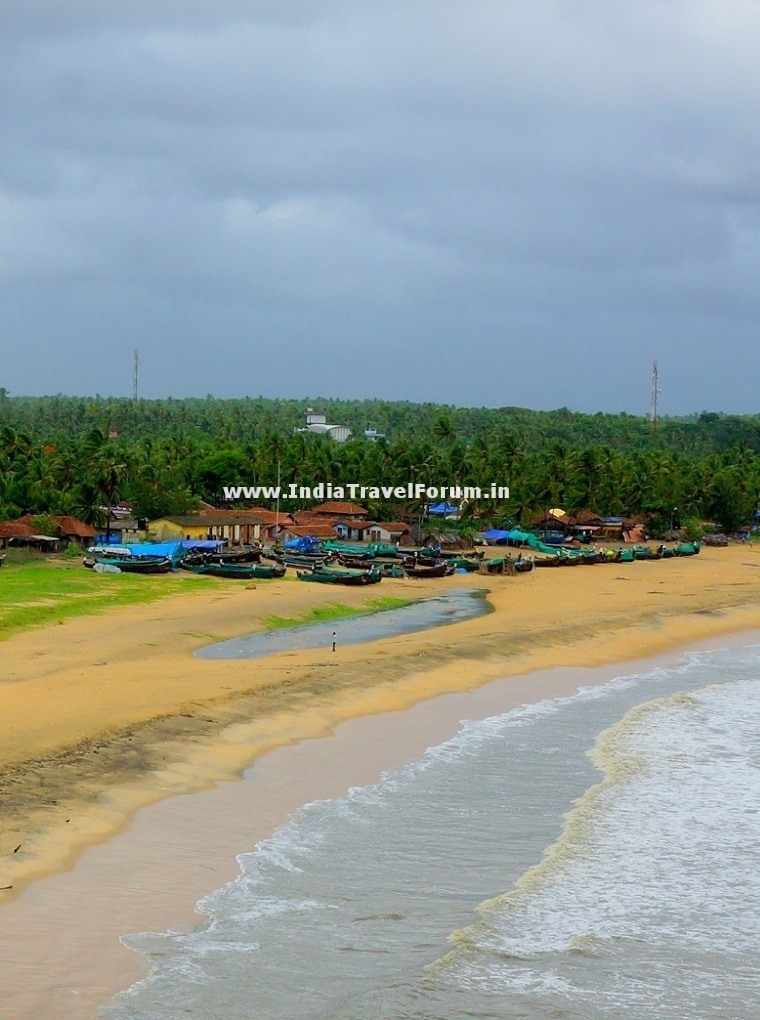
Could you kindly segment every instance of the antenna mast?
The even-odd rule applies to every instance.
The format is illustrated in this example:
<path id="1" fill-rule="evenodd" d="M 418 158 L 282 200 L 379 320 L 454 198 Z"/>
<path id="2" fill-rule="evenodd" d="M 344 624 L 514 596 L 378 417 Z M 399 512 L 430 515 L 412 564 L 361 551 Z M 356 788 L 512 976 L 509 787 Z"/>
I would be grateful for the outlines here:
<path id="1" fill-rule="evenodd" d="M 133 354 L 133 380 L 132 378 L 133 386 L 133 402 L 137 404 L 138 398 L 138 378 L 139 356 L 138 349 L 135 348 Z"/>
<path id="2" fill-rule="evenodd" d="M 658 420 L 658 396 L 660 392 L 659 383 L 658 362 L 654 360 L 653 364 L 651 397 L 650 420 L 650 429 L 653 433 L 656 428 Z"/>

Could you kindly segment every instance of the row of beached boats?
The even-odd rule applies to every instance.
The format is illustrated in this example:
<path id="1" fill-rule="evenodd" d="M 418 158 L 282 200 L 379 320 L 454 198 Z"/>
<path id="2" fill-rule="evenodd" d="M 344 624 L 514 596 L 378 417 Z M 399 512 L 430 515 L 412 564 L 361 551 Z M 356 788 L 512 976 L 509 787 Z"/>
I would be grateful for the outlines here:
<path id="1" fill-rule="evenodd" d="M 252 546 L 217 551 L 177 549 L 173 554 L 131 554 L 126 550 L 92 549 L 84 559 L 84 565 L 98 572 L 123 572 L 143 574 L 162 574 L 179 568 L 199 575 L 238 580 L 260 580 L 282 578 L 289 567 L 295 570 L 299 580 L 325 584 L 364 585 L 377 583 L 386 577 L 421 579 L 443 578 L 457 571 L 489 573 L 526 573 L 538 568 L 629 562 L 639 559 L 659 559 L 699 554 L 701 546 L 697 541 L 669 547 L 637 546 L 620 550 L 558 549 L 551 555 L 526 558 L 521 552 L 514 560 L 510 555 L 485 559 L 482 551 L 476 550 L 465 555 L 428 546 L 410 549 L 376 543 L 366 547 L 333 541 L 321 542 L 314 540 L 272 547 L 265 555 L 262 549 Z"/>
<path id="2" fill-rule="evenodd" d="M 697 555 L 701 548 L 701 542 L 688 542 L 669 547 L 661 545 L 655 548 L 640 545 L 628 548 L 612 550 L 602 549 L 572 551 L 568 550 L 558 550 L 554 555 L 541 557 L 535 561 L 535 567 L 575 566 L 585 564 L 634 562 L 636 560 L 655 560 L 679 557 L 687 557 Z"/>

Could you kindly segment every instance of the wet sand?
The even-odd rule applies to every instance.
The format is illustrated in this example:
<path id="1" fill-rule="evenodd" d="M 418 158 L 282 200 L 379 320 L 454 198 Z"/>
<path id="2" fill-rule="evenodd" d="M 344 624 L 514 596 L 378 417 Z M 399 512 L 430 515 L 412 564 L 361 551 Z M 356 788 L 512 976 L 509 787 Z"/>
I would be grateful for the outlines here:
<path id="1" fill-rule="evenodd" d="M 497 711 L 577 689 L 579 673 L 520 673 L 560 665 L 588 667 L 646 656 L 704 638 L 760 626 L 760 557 L 753 549 L 704 550 L 696 559 L 540 571 L 518 578 L 465 577 L 421 584 L 383 581 L 383 594 L 426 597 L 452 585 L 488 587 L 493 614 L 446 628 L 337 651 L 288 653 L 258 662 L 193 660 L 195 647 L 253 631 L 260 615 L 293 616 L 325 600 L 324 591 L 286 581 L 249 590 L 223 588 L 22 635 L 3 644 L 3 693 L 10 706 L 3 720 L 3 884 L 15 884 L 2 911 L 0 994 L 4 1017 L 92 1016 L 95 1004 L 140 976 L 139 960 L 117 943 L 120 933 L 193 923 L 192 906 L 201 895 L 235 874 L 234 853 L 249 848 L 305 801 L 343 793 L 348 786 L 374 781 L 383 769 L 413 757 L 455 732 L 458 719 L 486 713 L 474 701 L 493 697 L 489 686 L 474 694 L 439 699 L 387 720 L 376 714 L 403 709 L 425 699 L 481 686 L 494 677 L 519 677 L 501 684 Z M 224 783 L 256 758 L 249 783 Z M 339 738 L 314 741 L 344 719 L 373 716 L 340 726 Z M 206 787 L 205 793 L 175 797 L 134 814 L 138 808 L 164 797 Z M 335 600 L 363 603 L 368 593 L 345 590 Z M 73 870 L 24 887 L 30 880 L 76 864 Z M 83 847 L 107 839 L 128 825 L 127 832 L 80 855 Z"/>
<path id="2" fill-rule="evenodd" d="M 251 850 L 305 803 L 345 794 L 350 787 L 376 782 L 383 772 L 419 758 L 426 749 L 455 735 L 462 720 L 482 718 L 548 698 L 572 696 L 580 688 L 606 683 L 614 677 L 671 664 L 687 652 L 760 643 L 760 629 L 709 640 L 651 658 L 592 668 L 561 667 L 491 682 L 471 692 L 443 695 L 399 712 L 378 714 L 344 722 L 323 736 L 270 750 L 245 771 L 242 782 L 222 782 L 202 792 L 173 797 L 140 810 L 121 834 L 84 852 L 69 872 L 51 875 L 31 885 L 20 897 L 3 907 L 0 948 L 4 963 L 0 976 L 0 1017 L 16 1020 L 72 1020 L 97 1016 L 98 1005 L 145 975 L 140 956 L 122 946 L 120 936 L 145 930 L 187 932 L 202 920 L 194 909 L 197 899 L 238 875 L 235 854 Z"/>

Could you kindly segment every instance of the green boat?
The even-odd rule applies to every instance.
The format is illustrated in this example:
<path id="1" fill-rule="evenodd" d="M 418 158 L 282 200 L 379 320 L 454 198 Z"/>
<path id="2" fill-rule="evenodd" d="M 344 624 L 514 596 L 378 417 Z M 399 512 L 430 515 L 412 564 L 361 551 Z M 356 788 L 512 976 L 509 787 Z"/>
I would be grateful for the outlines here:
<path id="1" fill-rule="evenodd" d="M 183 568 L 193 573 L 205 576 L 211 576 L 228 579 L 247 580 L 282 578 L 286 572 L 285 566 L 269 566 L 258 564 L 231 564 L 207 563 L 200 565 L 191 565 L 183 564 Z"/>
<path id="2" fill-rule="evenodd" d="M 321 544 L 323 550 L 341 555 L 345 555 L 365 559 L 372 559 L 376 555 L 371 546 L 355 545 L 335 540 L 325 540 Z"/>
<path id="3" fill-rule="evenodd" d="M 634 549 L 621 549 L 620 554 L 618 558 L 618 562 L 632 562 L 635 560 Z"/>
<path id="4" fill-rule="evenodd" d="M 310 571 L 297 571 L 297 577 L 302 581 L 330 584 L 339 584 L 351 586 L 355 586 L 379 583 L 382 579 L 382 571 L 374 566 L 364 571 L 346 569 L 342 570 L 319 566 Z"/>
<path id="5" fill-rule="evenodd" d="M 701 542 L 690 542 L 686 543 L 679 543 L 675 548 L 675 556 L 689 556 L 696 555 L 700 552 L 701 546 Z"/>
<path id="6" fill-rule="evenodd" d="M 635 560 L 636 559 L 656 559 L 661 558 L 661 554 L 657 554 L 654 550 L 647 546 L 636 546 L 633 550 Z"/>
<path id="7" fill-rule="evenodd" d="M 392 544 L 375 542 L 368 545 L 368 550 L 375 556 L 395 557 L 399 555 L 398 547 Z"/>
<path id="8" fill-rule="evenodd" d="M 130 556 L 99 555 L 90 557 L 84 557 L 83 564 L 86 568 L 93 569 L 99 565 L 117 568 L 120 572 L 144 574 L 161 574 L 170 572 L 172 568 L 172 563 L 170 558 L 166 556 Z"/>

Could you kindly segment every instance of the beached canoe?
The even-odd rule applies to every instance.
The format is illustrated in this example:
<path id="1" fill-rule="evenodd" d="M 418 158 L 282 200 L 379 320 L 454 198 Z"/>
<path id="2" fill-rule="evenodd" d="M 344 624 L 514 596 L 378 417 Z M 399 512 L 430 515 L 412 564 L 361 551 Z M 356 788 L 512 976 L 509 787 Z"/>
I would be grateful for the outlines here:
<path id="1" fill-rule="evenodd" d="M 263 565 L 255 563 L 230 564 L 210 563 L 198 565 L 187 565 L 183 563 L 183 568 L 201 576 L 210 576 L 227 579 L 245 580 L 281 578 L 285 575 L 286 569 L 284 565 Z"/>
<path id="2" fill-rule="evenodd" d="M 169 572 L 172 568 L 170 557 L 136 556 L 121 557 L 111 556 L 84 557 L 83 566 L 92 569 L 98 564 L 117 567 L 121 572 L 144 574 L 161 574 Z"/>
<path id="3" fill-rule="evenodd" d="M 533 560 L 518 558 L 520 559 L 515 560 L 513 565 L 516 572 L 519 573 L 531 572 L 534 568 L 535 565 Z"/>
<path id="4" fill-rule="evenodd" d="M 341 570 L 323 567 L 317 567 L 310 571 L 297 571 L 297 577 L 302 581 L 330 584 L 337 584 L 351 586 L 357 586 L 378 583 L 382 580 L 382 572 L 374 567 L 364 571 L 350 570 Z"/>
<path id="5" fill-rule="evenodd" d="M 406 573 L 410 577 L 418 579 L 433 578 L 438 578 L 446 576 L 454 572 L 455 568 L 452 563 L 440 562 L 431 566 L 405 566 Z"/>

